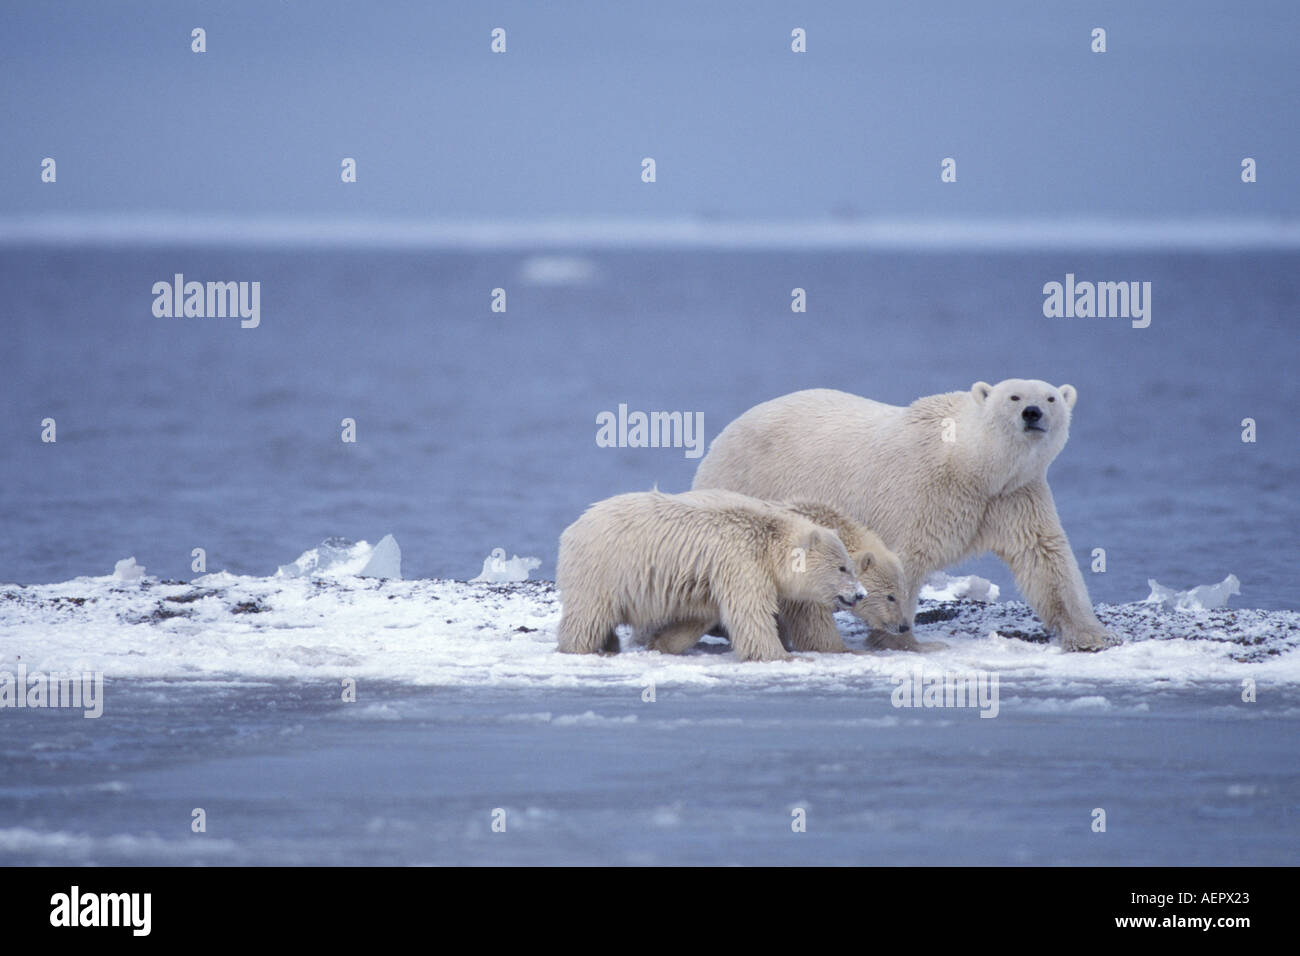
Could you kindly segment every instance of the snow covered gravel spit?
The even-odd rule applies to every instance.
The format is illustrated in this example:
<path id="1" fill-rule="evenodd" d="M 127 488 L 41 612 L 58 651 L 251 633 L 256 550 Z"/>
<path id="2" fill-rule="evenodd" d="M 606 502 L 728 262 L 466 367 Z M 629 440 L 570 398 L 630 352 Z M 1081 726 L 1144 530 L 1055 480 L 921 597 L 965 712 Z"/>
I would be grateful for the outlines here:
<path id="1" fill-rule="evenodd" d="M 0 670 L 12 671 L 21 659 L 29 671 L 102 672 L 109 681 L 116 678 L 335 679 L 350 677 L 458 687 L 575 688 L 651 680 L 709 687 L 730 686 L 849 692 L 912 667 L 997 671 L 1003 681 L 1041 689 L 1087 681 L 1127 685 L 1156 681 L 1172 686 L 1255 680 L 1300 685 L 1300 613 L 1229 608 L 1170 612 L 1153 603 L 1097 606 L 1099 619 L 1124 639 L 1123 645 L 1097 654 L 1066 653 L 1050 641 L 1029 608 L 1020 602 L 922 601 L 916 619 L 919 639 L 946 641 L 949 649 L 921 656 L 896 652 L 800 656 L 790 663 L 742 664 L 720 639 L 711 639 L 679 658 L 641 649 L 624 639 L 624 653 L 611 657 L 558 655 L 554 646 L 561 605 L 551 581 L 483 584 L 446 580 L 244 577 L 220 573 L 185 583 L 98 577 L 37 586 L 0 585 Z M 865 634 L 856 620 L 842 613 L 838 618 L 849 648 L 862 651 Z"/>

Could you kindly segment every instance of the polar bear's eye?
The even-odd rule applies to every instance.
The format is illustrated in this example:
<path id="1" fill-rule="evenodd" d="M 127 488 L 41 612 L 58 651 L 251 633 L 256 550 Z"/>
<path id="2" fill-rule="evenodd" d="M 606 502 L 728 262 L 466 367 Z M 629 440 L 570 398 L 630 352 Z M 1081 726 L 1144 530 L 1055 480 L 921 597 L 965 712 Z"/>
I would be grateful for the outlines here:
<path id="1" fill-rule="evenodd" d="M 1020 400 L 1020 396 L 1016 395 L 1009 396 L 1011 401 L 1018 401 Z"/>
<path id="2" fill-rule="evenodd" d="M 848 573 L 848 569 L 844 566 L 840 566 L 839 571 L 843 573 Z"/>
<path id="3" fill-rule="evenodd" d="M 1053 403 L 1055 400 L 1054 396 L 1049 396 L 1047 400 L 1049 403 Z"/>
<path id="4" fill-rule="evenodd" d="M 891 602 L 895 602 L 895 598 L 892 594 L 887 596 L 888 601 Z"/>

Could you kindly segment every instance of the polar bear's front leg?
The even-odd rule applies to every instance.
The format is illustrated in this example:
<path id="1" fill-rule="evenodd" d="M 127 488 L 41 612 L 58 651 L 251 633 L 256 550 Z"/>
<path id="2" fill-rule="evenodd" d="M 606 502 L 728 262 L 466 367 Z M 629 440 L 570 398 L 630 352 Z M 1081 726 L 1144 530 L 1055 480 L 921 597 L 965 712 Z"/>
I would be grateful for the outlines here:
<path id="1" fill-rule="evenodd" d="M 734 652 L 743 661 L 791 660 L 792 656 L 786 652 L 780 641 L 776 618 L 776 607 L 752 606 L 747 602 L 724 602 L 721 607 L 722 625 L 727 629 Z"/>
<path id="2" fill-rule="evenodd" d="M 781 642 L 790 650 L 829 653 L 845 653 L 847 649 L 835 623 L 833 611 L 814 602 L 792 601 L 782 601 L 779 606 L 778 629 Z"/>
<path id="3" fill-rule="evenodd" d="M 578 609 L 571 607 L 564 609 L 557 632 L 559 652 L 580 654 L 585 653 L 616 654 L 620 652 L 620 644 L 613 621 L 604 613 L 584 608 Z"/>
<path id="4" fill-rule="evenodd" d="M 1050 490 L 1044 479 L 991 501 L 982 526 L 978 550 L 990 550 L 1009 565 L 1020 590 L 1049 631 L 1058 635 L 1064 650 L 1099 651 L 1120 642 L 1096 618 L 1080 571 L 1060 522 Z"/>
<path id="5" fill-rule="evenodd" d="M 675 623 L 664 628 L 651 636 L 647 642 L 649 648 L 663 653 L 680 654 L 694 647 L 715 622 L 711 621 L 686 621 Z"/>

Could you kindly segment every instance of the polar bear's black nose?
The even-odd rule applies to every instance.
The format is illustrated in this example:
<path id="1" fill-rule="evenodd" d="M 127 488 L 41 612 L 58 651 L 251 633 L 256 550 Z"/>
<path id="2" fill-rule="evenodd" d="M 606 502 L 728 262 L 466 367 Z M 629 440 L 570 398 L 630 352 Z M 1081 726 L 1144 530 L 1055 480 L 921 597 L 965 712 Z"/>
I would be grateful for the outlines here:
<path id="1" fill-rule="evenodd" d="M 1032 424 L 1037 423 L 1042 417 L 1042 411 L 1037 405 L 1030 405 L 1023 410 L 1022 417 L 1027 423 Z"/>
<path id="2" fill-rule="evenodd" d="M 899 625 L 899 633 L 906 633 L 910 631 L 910 625 L 906 623 Z"/>

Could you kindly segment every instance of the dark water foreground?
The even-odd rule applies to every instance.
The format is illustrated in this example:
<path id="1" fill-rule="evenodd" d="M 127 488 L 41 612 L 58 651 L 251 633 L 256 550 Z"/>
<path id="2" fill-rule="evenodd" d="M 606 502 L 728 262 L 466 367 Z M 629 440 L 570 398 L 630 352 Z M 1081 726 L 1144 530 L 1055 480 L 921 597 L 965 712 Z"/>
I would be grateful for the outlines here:
<path id="1" fill-rule="evenodd" d="M 362 682 L 357 703 L 341 703 L 337 684 L 111 681 L 112 722 L 65 711 L 6 710 L 0 790 L 0 862 L 7 864 L 975 864 L 1295 864 L 1300 840 L 1300 768 L 1295 760 L 1300 711 L 1280 698 L 1235 705 L 1218 689 L 1187 688 L 1158 693 L 1078 687 L 1067 700 L 1003 687 L 998 717 L 983 719 L 975 709 L 895 709 L 888 694 L 832 695 L 659 687 L 652 703 L 630 688 L 537 691 L 425 688 Z M 206 810 L 206 833 L 191 832 L 193 809 Z M 1092 831 L 1096 808 L 1106 811 L 1106 832 Z M 798 808 L 804 810 L 806 833 L 791 830 Z M 492 831 L 496 809 L 504 810 L 504 832 Z"/>

